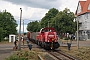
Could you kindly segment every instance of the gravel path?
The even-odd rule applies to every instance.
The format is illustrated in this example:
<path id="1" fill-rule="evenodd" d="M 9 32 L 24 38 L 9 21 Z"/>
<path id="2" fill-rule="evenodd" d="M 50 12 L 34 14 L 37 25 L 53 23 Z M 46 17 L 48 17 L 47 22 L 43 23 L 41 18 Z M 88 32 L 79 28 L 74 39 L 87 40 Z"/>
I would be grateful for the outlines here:
<path id="1" fill-rule="evenodd" d="M 5 50 L 0 50 L 0 60 L 5 60 L 6 57 L 7 59 L 10 55 L 14 54 L 13 53 L 12 49 L 3 49 Z"/>

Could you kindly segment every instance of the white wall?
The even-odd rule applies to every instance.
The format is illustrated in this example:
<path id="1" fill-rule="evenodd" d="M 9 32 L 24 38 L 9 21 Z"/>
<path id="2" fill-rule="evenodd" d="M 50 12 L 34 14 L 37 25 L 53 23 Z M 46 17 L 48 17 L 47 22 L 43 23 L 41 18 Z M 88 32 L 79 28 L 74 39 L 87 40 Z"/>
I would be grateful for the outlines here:
<path id="1" fill-rule="evenodd" d="M 9 42 L 14 42 L 15 40 L 15 35 L 9 35 Z"/>
<path id="2" fill-rule="evenodd" d="M 83 24 L 80 26 L 80 30 L 90 30 L 90 13 L 85 13 L 85 14 L 79 16 L 78 15 L 77 20 L 80 21 L 78 22 Z"/>

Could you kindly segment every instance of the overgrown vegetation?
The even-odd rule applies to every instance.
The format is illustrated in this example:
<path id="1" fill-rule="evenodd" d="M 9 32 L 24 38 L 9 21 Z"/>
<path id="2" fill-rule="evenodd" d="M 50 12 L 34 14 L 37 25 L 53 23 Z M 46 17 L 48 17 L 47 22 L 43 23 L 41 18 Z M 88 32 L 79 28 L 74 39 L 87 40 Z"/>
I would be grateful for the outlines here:
<path id="1" fill-rule="evenodd" d="M 66 52 L 66 53 L 78 58 L 78 59 L 83 60 L 90 60 L 90 47 L 79 47 L 79 49 L 76 48 L 78 47 L 71 47 L 71 49 L 72 50 L 68 51 L 67 47 L 60 47 L 60 49 Z"/>
<path id="2" fill-rule="evenodd" d="M 83 60 L 90 60 L 90 47 L 83 47 L 79 49 L 78 54 L 76 54 L 76 56 Z"/>
<path id="3" fill-rule="evenodd" d="M 5 59 L 8 60 L 38 60 L 37 52 L 31 51 L 19 51 L 17 52 L 16 52 L 11 56 Z"/>

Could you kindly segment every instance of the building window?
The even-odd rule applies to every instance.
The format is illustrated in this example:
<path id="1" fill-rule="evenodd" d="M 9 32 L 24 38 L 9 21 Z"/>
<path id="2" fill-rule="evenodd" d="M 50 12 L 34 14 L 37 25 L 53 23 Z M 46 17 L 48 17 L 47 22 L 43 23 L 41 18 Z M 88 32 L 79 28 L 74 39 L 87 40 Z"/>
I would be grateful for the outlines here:
<path id="1" fill-rule="evenodd" d="M 88 6 L 88 10 L 90 10 L 90 3 Z"/>

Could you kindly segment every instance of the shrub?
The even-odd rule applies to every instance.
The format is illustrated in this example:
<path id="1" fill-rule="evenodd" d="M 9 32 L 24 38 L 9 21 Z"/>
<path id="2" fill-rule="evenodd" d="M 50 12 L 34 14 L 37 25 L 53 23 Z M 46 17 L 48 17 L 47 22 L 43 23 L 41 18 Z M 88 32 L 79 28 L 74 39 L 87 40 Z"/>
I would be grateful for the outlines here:
<path id="1" fill-rule="evenodd" d="M 37 53 L 33 52 L 29 51 L 31 52 L 27 51 L 18 51 L 11 56 L 5 59 L 8 60 L 24 60 L 35 59 L 36 57 L 36 60 L 37 60 Z"/>

